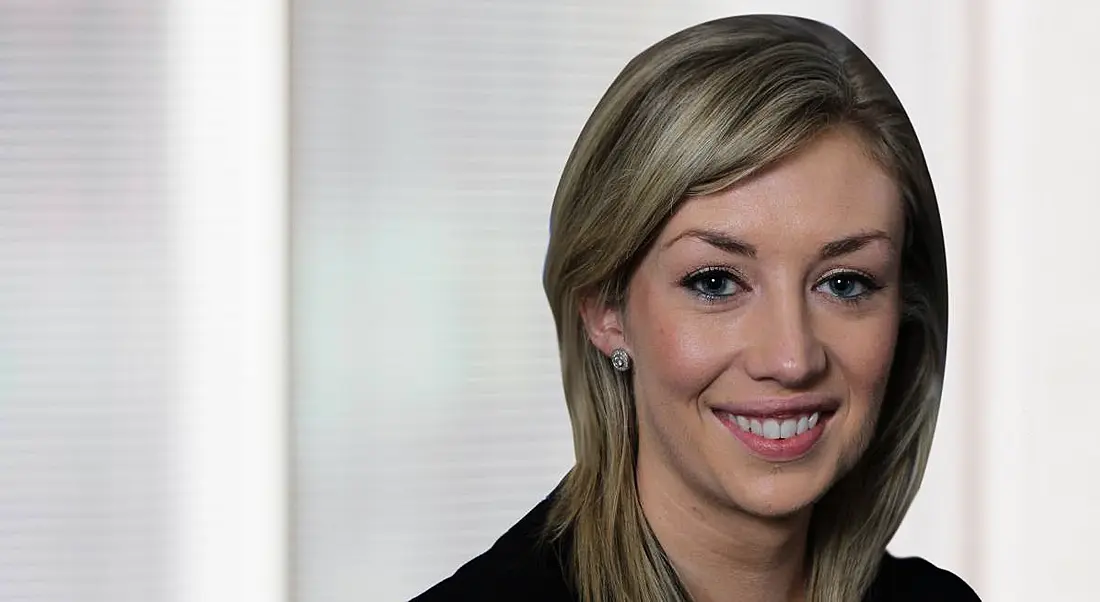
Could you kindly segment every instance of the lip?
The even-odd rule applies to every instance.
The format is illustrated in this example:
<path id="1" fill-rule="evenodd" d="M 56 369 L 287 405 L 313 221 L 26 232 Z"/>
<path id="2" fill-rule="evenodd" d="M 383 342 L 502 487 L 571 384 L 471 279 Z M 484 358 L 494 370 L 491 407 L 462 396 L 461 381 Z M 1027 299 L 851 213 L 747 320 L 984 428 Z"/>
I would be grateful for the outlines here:
<path id="1" fill-rule="evenodd" d="M 771 418 L 780 419 L 819 411 L 822 415 L 835 413 L 840 405 L 839 399 L 831 396 L 818 394 L 804 394 L 799 396 L 784 398 L 762 398 L 745 402 L 733 403 L 711 404 L 712 409 L 734 415 L 739 415 L 764 419 Z"/>
<path id="2" fill-rule="evenodd" d="M 820 440 L 828 424 L 840 405 L 838 399 L 817 395 L 804 395 L 793 398 L 777 399 L 762 399 L 740 404 L 725 404 L 711 407 L 713 413 L 720 423 L 753 455 L 770 462 L 788 462 L 800 459 L 808 454 Z M 742 430 L 733 419 L 735 415 L 761 419 L 783 419 L 818 412 L 820 416 L 817 425 L 803 433 L 786 439 L 770 439 Z"/>

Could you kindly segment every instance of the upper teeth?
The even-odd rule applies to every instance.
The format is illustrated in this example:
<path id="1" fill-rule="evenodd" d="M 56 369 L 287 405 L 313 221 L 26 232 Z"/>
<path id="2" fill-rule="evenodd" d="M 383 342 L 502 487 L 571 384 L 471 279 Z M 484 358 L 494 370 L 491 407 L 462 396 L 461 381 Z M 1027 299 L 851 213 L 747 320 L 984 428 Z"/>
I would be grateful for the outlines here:
<path id="1" fill-rule="evenodd" d="M 816 425 L 820 417 L 819 412 L 779 421 L 774 419 L 761 420 L 738 415 L 733 416 L 736 424 L 743 430 L 768 439 L 784 439 L 802 434 Z"/>

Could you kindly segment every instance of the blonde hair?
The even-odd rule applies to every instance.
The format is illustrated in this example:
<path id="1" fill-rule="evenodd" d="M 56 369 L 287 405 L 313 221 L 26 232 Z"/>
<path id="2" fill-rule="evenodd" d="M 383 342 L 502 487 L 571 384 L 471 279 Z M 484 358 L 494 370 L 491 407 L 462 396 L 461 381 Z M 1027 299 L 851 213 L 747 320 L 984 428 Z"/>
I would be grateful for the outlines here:
<path id="1" fill-rule="evenodd" d="M 581 300 L 594 295 L 605 303 L 622 304 L 631 273 L 683 199 L 721 190 L 780 160 L 830 128 L 845 127 L 859 133 L 871 154 L 895 177 L 905 206 L 906 240 L 902 256 L 903 312 L 894 362 L 875 433 L 864 455 L 814 506 L 807 549 L 809 601 L 847 602 L 860 599 L 871 583 L 885 549 L 919 488 L 933 437 L 945 360 L 947 327 L 947 277 L 942 231 L 934 192 L 917 137 L 896 95 L 869 59 L 845 35 L 819 22 L 787 16 L 755 15 L 720 19 L 685 29 L 650 47 L 629 63 L 601 99 L 579 137 L 565 167 L 554 200 L 543 284 L 556 322 L 564 389 L 573 429 L 576 461 L 553 501 L 546 537 L 566 537 L 571 581 L 584 602 L 664 602 L 690 599 L 642 514 L 635 483 L 637 433 L 631 385 L 588 340 L 579 312 Z"/>

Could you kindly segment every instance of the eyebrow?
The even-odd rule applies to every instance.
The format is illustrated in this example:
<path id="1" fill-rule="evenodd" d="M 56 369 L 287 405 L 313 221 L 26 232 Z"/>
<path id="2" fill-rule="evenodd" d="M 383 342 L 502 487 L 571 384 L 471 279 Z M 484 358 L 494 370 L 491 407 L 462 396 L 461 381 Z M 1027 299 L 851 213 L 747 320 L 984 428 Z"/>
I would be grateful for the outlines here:
<path id="1" fill-rule="evenodd" d="M 669 248 L 678 241 L 685 238 L 696 238 L 728 253 L 744 256 L 750 258 L 755 258 L 758 253 L 755 246 L 721 231 L 704 229 L 690 229 L 681 233 L 664 245 L 664 249 Z M 882 230 L 866 230 L 822 245 L 819 251 L 819 259 L 826 260 L 853 253 L 865 247 L 874 241 L 879 240 L 885 241 L 890 247 L 894 247 L 892 238 Z"/>

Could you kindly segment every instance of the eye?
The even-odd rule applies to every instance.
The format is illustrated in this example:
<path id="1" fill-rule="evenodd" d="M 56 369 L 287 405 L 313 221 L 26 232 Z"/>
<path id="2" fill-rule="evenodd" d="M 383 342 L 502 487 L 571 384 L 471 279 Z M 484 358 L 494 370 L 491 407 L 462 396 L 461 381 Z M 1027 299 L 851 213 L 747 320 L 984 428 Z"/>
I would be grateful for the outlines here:
<path id="1" fill-rule="evenodd" d="M 682 285 L 708 300 L 720 300 L 734 295 L 742 288 L 736 276 L 728 270 L 720 268 L 707 268 L 691 274 L 684 278 Z"/>
<path id="2" fill-rule="evenodd" d="M 825 287 L 827 293 L 842 301 L 849 302 L 857 302 L 871 295 L 881 288 L 868 276 L 854 272 L 840 272 L 828 276 L 818 284 L 818 288 Z"/>

